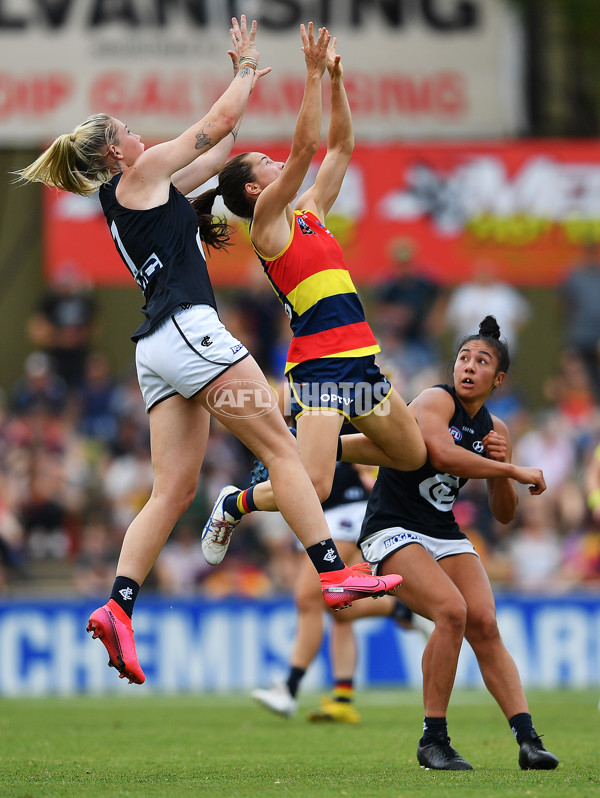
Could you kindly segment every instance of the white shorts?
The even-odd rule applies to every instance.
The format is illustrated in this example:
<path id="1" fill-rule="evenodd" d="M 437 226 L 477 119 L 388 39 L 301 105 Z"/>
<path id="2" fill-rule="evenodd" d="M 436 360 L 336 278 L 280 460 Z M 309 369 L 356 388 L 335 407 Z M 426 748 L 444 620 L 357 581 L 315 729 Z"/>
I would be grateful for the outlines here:
<path id="1" fill-rule="evenodd" d="M 324 511 L 324 516 L 328 525 L 331 534 L 331 538 L 335 541 L 344 541 L 356 544 L 358 540 L 366 510 L 367 505 L 367 501 L 358 501 L 340 505 Z"/>
<path id="2" fill-rule="evenodd" d="M 193 305 L 179 310 L 163 321 L 150 333 L 139 340 L 136 345 L 136 365 L 139 384 L 147 411 L 160 402 L 178 393 L 185 398 L 191 398 L 209 385 L 230 367 L 248 356 L 248 350 L 229 333 L 212 307 L 205 305 Z"/>
<path id="3" fill-rule="evenodd" d="M 361 543 L 361 549 L 364 559 L 371 564 L 373 572 L 376 573 L 378 565 L 394 553 L 407 546 L 413 544 L 421 545 L 437 561 L 455 555 L 468 553 L 479 557 L 471 542 L 466 538 L 451 540 L 439 539 L 399 527 L 393 527 L 374 533 Z"/>

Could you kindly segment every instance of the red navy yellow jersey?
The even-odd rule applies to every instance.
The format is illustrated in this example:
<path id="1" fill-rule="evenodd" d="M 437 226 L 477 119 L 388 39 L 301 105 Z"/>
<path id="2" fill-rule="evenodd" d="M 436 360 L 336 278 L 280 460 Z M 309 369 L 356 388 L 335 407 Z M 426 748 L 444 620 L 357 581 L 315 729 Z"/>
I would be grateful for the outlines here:
<path id="1" fill-rule="evenodd" d="M 255 248 L 268 279 L 283 305 L 289 318 L 293 336 L 288 352 L 285 373 L 297 365 L 308 360 L 332 357 L 361 357 L 375 354 L 381 350 L 366 320 L 361 302 L 344 262 L 342 249 L 332 234 L 311 210 L 295 211 L 293 223 L 288 242 L 282 251 L 272 258 L 266 258 Z"/>

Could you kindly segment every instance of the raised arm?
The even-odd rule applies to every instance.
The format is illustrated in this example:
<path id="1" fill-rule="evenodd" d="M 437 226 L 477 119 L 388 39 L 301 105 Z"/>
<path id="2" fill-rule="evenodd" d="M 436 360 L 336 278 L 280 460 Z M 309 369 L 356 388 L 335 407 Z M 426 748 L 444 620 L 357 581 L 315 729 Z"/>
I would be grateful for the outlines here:
<path id="1" fill-rule="evenodd" d="M 290 220 L 285 217 L 287 207 L 296 195 L 318 149 L 321 135 L 322 107 L 322 96 L 321 81 L 327 62 L 327 51 L 331 38 L 326 28 L 320 28 L 318 38 L 315 42 L 313 22 L 309 22 L 307 29 L 301 24 L 301 35 L 307 71 L 303 98 L 295 129 L 290 154 L 278 178 L 262 190 L 256 202 L 252 231 L 253 240 L 258 248 L 265 254 L 270 254 L 273 247 L 269 237 L 269 229 L 275 220 L 283 218 L 289 232 Z"/>
<path id="2" fill-rule="evenodd" d="M 184 194 L 188 194 L 193 191 L 215 175 L 219 173 L 227 161 L 234 145 L 242 122 L 241 116 L 233 130 L 216 145 L 198 157 L 190 164 L 172 175 L 172 183 Z M 234 78 L 238 73 L 240 66 L 240 56 L 235 48 L 227 52 L 232 61 Z M 268 67 L 263 69 L 257 69 L 254 73 L 250 92 L 252 92 L 258 80 L 270 72 L 272 68 Z M 235 29 L 230 30 L 234 48 L 236 47 Z"/>
<path id="3" fill-rule="evenodd" d="M 410 405 L 420 427 L 428 452 L 429 459 L 434 468 L 442 473 L 449 473 L 462 478 L 482 478 L 490 480 L 498 480 L 493 487 L 492 494 L 497 490 L 497 501 L 490 494 L 490 510 L 501 510 L 499 520 L 504 523 L 506 515 L 500 504 L 508 496 L 509 484 L 499 480 L 514 480 L 528 486 L 531 494 L 541 494 L 545 489 L 545 483 L 542 471 L 536 468 L 522 467 L 510 463 L 510 443 L 506 427 L 502 424 L 502 437 L 506 436 L 503 446 L 503 455 L 499 454 L 498 442 L 492 443 L 489 434 L 484 442 L 487 457 L 482 457 L 455 444 L 447 426 L 453 414 L 454 406 L 452 398 L 444 391 L 438 388 L 431 388 L 421 393 Z M 492 454 L 487 453 L 490 446 Z M 496 423 L 501 424 L 497 418 Z"/>
<path id="4" fill-rule="evenodd" d="M 222 170 L 236 141 L 241 121 L 240 119 L 233 130 L 213 147 L 199 156 L 191 163 L 173 174 L 170 180 L 178 190 L 185 195 L 189 194 Z"/>
<path id="5" fill-rule="evenodd" d="M 244 112 L 253 83 L 259 55 L 255 45 L 256 22 L 252 22 L 251 31 L 247 31 L 246 20 L 243 14 L 239 26 L 236 19 L 232 20 L 231 36 L 240 60 L 240 68 L 229 86 L 204 117 L 175 139 L 151 147 L 138 158 L 127 176 L 127 182 L 122 180 L 118 190 L 119 200 L 127 205 L 130 200 L 135 206 L 147 204 L 151 206 L 160 201 L 165 201 L 172 176 L 190 164 L 234 130 Z"/>
<path id="6" fill-rule="evenodd" d="M 334 36 L 328 49 L 327 67 L 331 82 L 331 108 L 326 155 L 319 169 L 314 185 L 304 193 L 297 203 L 297 208 L 313 210 L 323 222 L 339 193 L 354 147 L 354 138 L 351 112 L 343 81 L 343 71 L 340 55 L 336 53 L 337 40 Z"/>

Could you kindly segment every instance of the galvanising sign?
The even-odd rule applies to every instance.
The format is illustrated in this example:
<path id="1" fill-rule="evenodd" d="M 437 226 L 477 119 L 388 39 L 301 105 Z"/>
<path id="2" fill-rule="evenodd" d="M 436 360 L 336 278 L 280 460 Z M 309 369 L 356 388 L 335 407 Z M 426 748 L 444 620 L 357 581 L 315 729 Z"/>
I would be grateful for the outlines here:
<path id="1" fill-rule="evenodd" d="M 232 16 L 258 20 L 261 64 L 274 70 L 255 89 L 246 116 L 244 135 L 261 140 L 291 136 L 303 91 L 305 67 L 300 45 L 299 24 L 311 20 L 327 27 L 337 37 L 358 139 L 376 140 L 420 137 L 501 136 L 513 134 L 522 127 L 522 41 L 519 23 L 502 0 L 0 0 L 0 145 L 43 145 L 95 112 L 104 111 L 125 121 L 131 129 L 153 139 L 171 138 L 201 118 L 231 80 L 229 27 Z"/>

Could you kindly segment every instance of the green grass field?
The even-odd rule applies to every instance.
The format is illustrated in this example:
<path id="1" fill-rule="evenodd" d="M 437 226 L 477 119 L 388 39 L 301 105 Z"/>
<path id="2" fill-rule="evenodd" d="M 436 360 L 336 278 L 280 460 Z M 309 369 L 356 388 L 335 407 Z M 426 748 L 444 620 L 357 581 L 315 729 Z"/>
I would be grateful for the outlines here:
<path id="1" fill-rule="evenodd" d="M 134 796 L 302 796 L 356 796 L 362 798 L 399 798 L 403 796 L 525 796 L 529 798 L 552 798 L 556 796 L 600 796 L 600 691 L 529 692 L 533 719 L 546 744 L 561 760 L 558 770 L 548 772 L 520 771 L 517 761 L 518 747 L 496 705 L 485 691 L 456 691 L 448 715 L 453 746 L 475 767 L 472 772 L 427 771 L 419 767 L 415 755 L 422 720 L 421 695 L 412 691 L 358 691 L 357 704 L 364 720 L 359 726 L 312 724 L 304 719 L 305 712 L 317 704 L 318 696 L 303 695 L 298 716 L 285 721 L 255 705 L 248 696 L 145 696 L 143 690 L 131 687 L 131 696 L 30 699 L 4 699 L 0 701 L 0 795 L 27 798 L 90 796 L 100 798 Z"/>

